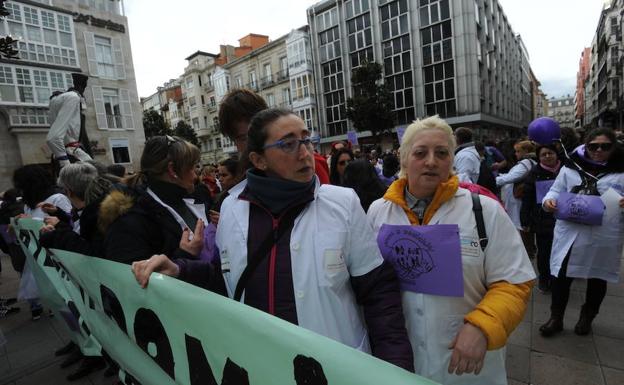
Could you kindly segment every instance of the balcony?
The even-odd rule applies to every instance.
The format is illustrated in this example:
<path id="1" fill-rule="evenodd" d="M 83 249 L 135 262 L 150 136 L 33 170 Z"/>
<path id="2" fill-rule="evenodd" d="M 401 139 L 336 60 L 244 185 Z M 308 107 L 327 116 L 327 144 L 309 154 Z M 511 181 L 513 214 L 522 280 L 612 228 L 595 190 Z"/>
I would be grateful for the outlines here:
<path id="1" fill-rule="evenodd" d="M 286 81 L 289 79 L 289 72 L 287 68 L 281 70 L 276 73 L 277 82 L 281 82 Z"/>
<path id="2" fill-rule="evenodd" d="M 202 85 L 202 87 L 203 91 L 207 93 L 214 91 L 214 84 L 210 83 L 206 83 Z"/>
<path id="3" fill-rule="evenodd" d="M 202 110 L 203 109 L 205 113 L 213 113 L 217 111 L 217 107 L 216 104 L 206 104 L 202 106 Z"/>
<path id="4" fill-rule="evenodd" d="M 261 90 L 267 88 L 271 86 L 275 83 L 274 78 L 272 75 L 271 75 L 261 78 L 260 83 Z"/>
<path id="5" fill-rule="evenodd" d="M 248 89 L 252 90 L 256 92 L 260 91 L 259 90 L 258 83 L 256 82 L 248 82 L 245 87 Z"/>

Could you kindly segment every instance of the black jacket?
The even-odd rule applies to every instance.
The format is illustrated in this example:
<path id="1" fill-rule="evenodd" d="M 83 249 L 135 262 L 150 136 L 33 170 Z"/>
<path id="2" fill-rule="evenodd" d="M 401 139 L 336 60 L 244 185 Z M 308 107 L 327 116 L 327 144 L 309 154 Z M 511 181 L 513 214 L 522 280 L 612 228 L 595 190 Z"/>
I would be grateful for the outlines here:
<path id="1" fill-rule="evenodd" d="M 538 162 L 531 170 L 525 179 L 521 209 L 520 214 L 520 222 L 523 227 L 529 227 L 530 231 L 538 234 L 549 235 L 552 237 L 555 224 L 555 219 L 552 213 L 544 211 L 541 204 L 537 202 L 536 186 L 536 182 L 556 179 L 557 175 L 543 168 Z"/>
<path id="2" fill-rule="evenodd" d="M 166 254 L 170 259 L 185 258 L 196 259 L 196 257 L 179 248 L 179 244 L 182 236 L 182 230 L 180 225 L 167 209 L 154 200 L 143 188 L 137 188 L 130 193 L 112 192 L 102 203 L 100 210 L 100 226 L 105 233 L 103 248 L 105 258 L 110 260 L 129 264 L 133 262 L 150 258 L 153 254 Z"/>

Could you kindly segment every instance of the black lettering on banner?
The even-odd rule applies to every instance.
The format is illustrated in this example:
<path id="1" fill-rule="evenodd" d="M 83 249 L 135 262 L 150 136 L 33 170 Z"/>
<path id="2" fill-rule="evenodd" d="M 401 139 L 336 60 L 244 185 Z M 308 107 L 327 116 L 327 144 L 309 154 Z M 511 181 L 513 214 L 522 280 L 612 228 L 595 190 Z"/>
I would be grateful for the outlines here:
<path id="1" fill-rule="evenodd" d="M 58 272 L 59 271 L 59 267 L 58 266 L 54 261 L 51 256 L 51 253 L 46 249 L 44 249 L 45 257 L 44 262 L 44 266 L 47 266 L 55 268 Z"/>
<path id="2" fill-rule="evenodd" d="M 165 330 L 157 315 L 152 310 L 144 308 L 139 308 L 135 314 L 134 327 L 134 332 L 137 345 L 144 351 L 173 379 L 175 378 L 174 365 L 175 365 L 171 346 Z M 149 344 L 154 344 L 156 349 L 155 354 L 150 354 Z"/>
<path id="3" fill-rule="evenodd" d="M 328 383 L 321 364 L 313 358 L 301 355 L 297 355 L 293 361 L 295 381 L 297 385 L 327 385 Z"/>
<path id="4" fill-rule="evenodd" d="M 128 334 L 123 309 L 115 293 L 104 285 L 100 285 L 100 292 L 103 309 L 104 313 L 115 321 L 120 329 L 126 334 Z"/>
<path id="5" fill-rule="evenodd" d="M 130 374 L 124 371 L 125 378 L 124 383 L 126 385 L 141 385 L 141 383 L 137 380 Z"/>
<path id="6" fill-rule="evenodd" d="M 30 243 L 30 236 L 27 230 L 20 230 L 19 235 L 20 238 L 25 247 L 28 248 Z"/>
<path id="7" fill-rule="evenodd" d="M 200 340 L 197 339 L 185 334 L 185 340 L 190 382 L 191 385 L 217 385 L 214 375 L 208 362 L 201 344 Z"/>
<path id="8" fill-rule="evenodd" d="M 223 372 L 223 377 L 221 385 L 249 385 L 249 381 L 247 371 L 243 368 L 232 362 L 228 356 Z"/>

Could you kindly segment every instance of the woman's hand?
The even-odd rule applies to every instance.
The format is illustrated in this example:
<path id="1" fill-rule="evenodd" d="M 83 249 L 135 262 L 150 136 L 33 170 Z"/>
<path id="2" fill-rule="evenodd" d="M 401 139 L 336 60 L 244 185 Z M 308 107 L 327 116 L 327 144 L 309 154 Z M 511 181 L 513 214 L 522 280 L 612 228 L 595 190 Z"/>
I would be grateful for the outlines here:
<path id="1" fill-rule="evenodd" d="M 57 217 L 53 216 L 48 217 L 44 218 L 44 224 L 47 226 L 51 226 L 54 228 L 60 221 Z"/>
<path id="2" fill-rule="evenodd" d="M 449 374 L 453 373 L 460 375 L 467 373 L 473 373 L 477 376 L 482 369 L 487 348 L 487 338 L 479 328 L 469 323 L 465 323 L 460 330 L 453 341 L 448 347 L 453 350 L 448 369 Z"/>
<path id="3" fill-rule="evenodd" d="M 210 210 L 209 215 L 210 222 L 214 224 L 216 226 L 218 226 L 219 218 L 220 218 L 220 214 L 219 212 L 214 210 Z"/>
<path id="4" fill-rule="evenodd" d="M 55 205 L 54 205 L 50 203 L 42 202 L 36 205 L 39 208 L 44 212 L 49 215 L 55 215 L 58 209 Z"/>
<path id="5" fill-rule="evenodd" d="M 203 239 L 204 233 L 204 221 L 198 218 L 195 229 L 193 233 L 193 239 L 189 241 L 190 229 L 186 228 L 183 231 L 179 246 L 179 248 L 194 256 L 199 256 L 204 245 Z"/>
<path id="6" fill-rule="evenodd" d="M 141 286 L 142 288 L 146 288 L 148 284 L 150 275 L 155 272 L 174 277 L 179 276 L 179 267 L 174 263 L 165 255 L 161 254 L 158 255 L 154 255 L 149 259 L 141 261 L 133 262 L 131 267 L 137 281 Z"/>
<path id="7" fill-rule="evenodd" d="M 544 202 L 543 207 L 544 211 L 549 212 L 551 213 L 556 211 L 557 209 L 557 204 L 556 200 L 552 199 L 548 199 Z"/>

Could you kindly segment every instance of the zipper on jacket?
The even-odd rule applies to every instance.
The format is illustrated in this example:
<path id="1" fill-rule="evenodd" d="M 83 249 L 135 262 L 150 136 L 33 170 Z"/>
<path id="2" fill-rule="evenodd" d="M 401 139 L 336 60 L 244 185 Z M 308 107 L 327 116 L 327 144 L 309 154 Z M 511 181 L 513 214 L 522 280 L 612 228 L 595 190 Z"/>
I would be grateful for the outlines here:
<path id="1" fill-rule="evenodd" d="M 271 251 L 269 262 L 268 293 L 268 311 L 270 315 L 275 315 L 275 277 L 277 250 L 278 245 L 277 244 L 278 241 L 277 236 L 277 230 L 279 226 L 280 219 L 272 218 L 272 229 L 273 233 L 274 241 Z"/>

